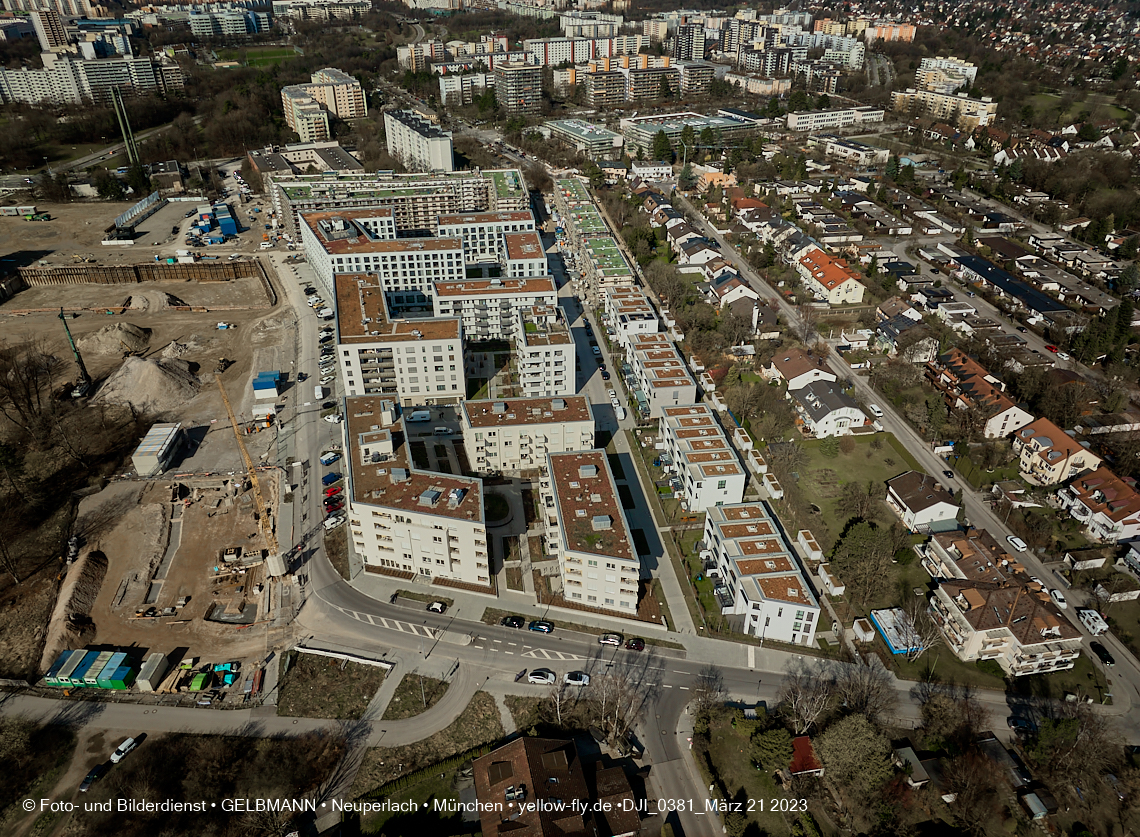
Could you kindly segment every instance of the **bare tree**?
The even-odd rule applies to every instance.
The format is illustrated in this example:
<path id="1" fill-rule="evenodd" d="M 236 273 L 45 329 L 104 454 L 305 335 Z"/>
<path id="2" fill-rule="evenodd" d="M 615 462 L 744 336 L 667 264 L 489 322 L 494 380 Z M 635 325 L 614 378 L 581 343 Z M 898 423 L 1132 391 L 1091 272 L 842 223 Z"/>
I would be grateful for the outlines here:
<path id="1" fill-rule="evenodd" d="M 725 395 L 726 402 L 730 410 L 742 421 L 753 417 L 758 411 L 763 401 L 762 385 L 757 383 L 739 383 L 728 390 Z"/>
<path id="2" fill-rule="evenodd" d="M 848 518 L 859 518 L 869 520 L 875 519 L 880 508 L 882 496 L 886 489 L 869 480 L 866 485 L 859 482 L 849 482 L 844 484 L 841 495 L 837 503 L 837 510 Z M 845 440 L 851 437 L 844 437 Z"/>
<path id="3" fill-rule="evenodd" d="M 906 659 L 911 662 L 917 661 L 927 651 L 935 647 L 942 642 L 942 633 L 931 614 L 925 597 L 909 596 L 903 609 L 907 617 L 901 626 L 905 648 Z"/>
<path id="4" fill-rule="evenodd" d="M 950 809 L 959 827 L 972 837 L 984 837 L 992 831 L 997 824 L 998 805 L 1000 799 L 992 765 L 981 753 L 971 752 L 960 755 L 948 762 L 944 772 L 947 792 L 955 794 L 954 803 Z"/>
<path id="5" fill-rule="evenodd" d="M 820 310 L 812 304 L 802 304 L 796 308 L 790 324 L 799 339 L 806 345 L 810 345 L 818 339 L 818 324 L 820 316 Z"/>
<path id="6" fill-rule="evenodd" d="M 723 705 L 727 693 L 723 681 L 723 674 L 720 668 L 711 664 L 707 664 L 699 671 L 693 690 L 692 710 L 695 728 L 700 727 L 707 729 L 708 723 L 715 711 Z"/>
<path id="7" fill-rule="evenodd" d="M 791 725 L 795 734 L 800 735 L 807 732 L 828 707 L 833 693 L 834 684 L 829 674 L 816 663 L 809 663 L 801 659 L 796 659 L 788 665 L 779 696 L 779 701 L 783 713 Z"/>
<path id="8" fill-rule="evenodd" d="M 43 446 L 51 436 L 52 426 L 50 415 L 54 407 L 51 395 L 52 381 L 61 363 L 48 352 L 42 343 L 32 342 L 0 348 L 0 412 L 25 433 L 34 446 Z"/>
<path id="9" fill-rule="evenodd" d="M 649 700 L 655 693 L 660 681 L 659 670 L 651 654 L 639 658 L 637 665 L 613 664 L 592 678 L 589 693 L 590 701 L 589 712 L 591 720 L 613 741 L 623 738 L 641 714 Z"/>
<path id="10" fill-rule="evenodd" d="M 563 713 L 567 708 L 570 697 L 566 689 L 566 684 L 556 676 L 556 680 L 551 686 L 548 695 L 551 707 L 554 711 L 556 724 L 563 725 Z"/>
<path id="11" fill-rule="evenodd" d="M 845 664 L 837 668 L 835 675 L 835 692 L 848 711 L 861 714 L 873 721 L 877 722 L 893 713 L 899 702 L 892 677 L 876 656 L 872 658 L 870 664 Z"/>

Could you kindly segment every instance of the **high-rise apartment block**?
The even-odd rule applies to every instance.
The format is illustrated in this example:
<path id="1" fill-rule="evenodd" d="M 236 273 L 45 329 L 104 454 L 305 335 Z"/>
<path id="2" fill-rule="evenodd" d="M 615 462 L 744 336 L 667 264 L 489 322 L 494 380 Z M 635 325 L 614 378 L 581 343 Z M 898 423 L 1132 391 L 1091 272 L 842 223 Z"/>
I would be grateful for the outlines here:
<path id="1" fill-rule="evenodd" d="M 42 51 L 49 52 L 66 48 L 69 44 L 69 39 L 63 21 L 57 11 L 50 9 L 31 11 L 31 21 Z"/>
<path id="2" fill-rule="evenodd" d="M 334 68 L 326 68 L 311 75 L 311 82 L 307 84 L 291 85 L 282 89 L 282 103 L 288 127 L 297 132 L 303 142 L 313 142 L 327 139 L 330 137 L 327 116 L 322 119 L 318 114 L 317 107 L 342 119 L 349 119 L 367 116 L 367 102 L 362 86 L 354 77 Z"/>
<path id="3" fill-rule="evenodd" d="M 499 104 L 506 112 L 514 114 L 538 114 L 541 110 L 543 71 L 542 67 L 518 62 L 506 62 L 495 67 L 495 79 L 496 98 Z"/>
<path id="4" fill-rule="evenodd" d="M 385 134 L 388 152 L 412 171 L 454 171 L 452 133 L 439 128 L 415 112 L 403 110 L 389 110 L 384 113 Z"/>

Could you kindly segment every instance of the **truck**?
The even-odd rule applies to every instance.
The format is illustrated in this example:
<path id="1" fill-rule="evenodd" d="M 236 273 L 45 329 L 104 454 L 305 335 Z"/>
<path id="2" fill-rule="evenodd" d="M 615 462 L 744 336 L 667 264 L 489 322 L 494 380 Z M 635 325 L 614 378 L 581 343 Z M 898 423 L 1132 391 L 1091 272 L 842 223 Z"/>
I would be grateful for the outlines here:
<path id="1" fill-rule="evenodd" d="M 314 385 L 314 395 L 315 399 L 319 400 L 323 398 L 325 394 L 325 388 L 320 385 Z"/>

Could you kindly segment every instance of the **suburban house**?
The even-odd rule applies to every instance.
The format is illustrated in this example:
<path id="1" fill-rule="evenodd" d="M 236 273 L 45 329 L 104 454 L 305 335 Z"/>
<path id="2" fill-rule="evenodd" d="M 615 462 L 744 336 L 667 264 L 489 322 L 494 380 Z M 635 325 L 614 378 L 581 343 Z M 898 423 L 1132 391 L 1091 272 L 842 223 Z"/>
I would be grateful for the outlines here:
<path id="1" fill-rule="evenodd" d="M 1112 471 L 1102 465 L 1093 472 L 1079 476 L 1066 486 L 1058 490 L 1056 497 L 1063 509 L 1067 509 L 1071 517 L 1085 525 L 1085 532 L 1090 538 L 1111 543 L 1133 540 L 1140 537 L 1140 494 Z"/>
<path id="2" fill-rule="evenodd" d="M 1096 469 L 1102 460 L 1074 438 L 1046 418 L 1041 418 L 1017 430 L 1013 436 L 1013 449 L 1019 456 L 1019 469 L 1023 479 L 1040 486 L 1055 485 L 1068 481 L 1081 474 Z"/>
<path id="3" fill-rule="evenodd" d="M 673 171 L 672 164 L 667 161 L 633 161 L 631 168 L 633 175 L 648 181 L 655 181 L 666 180 L 672 177 Z"/>
<path id="4" fill-rule="evenodd" d="M 622 160 L 600 160 L 597 164 L 607 182 L 612 185 L 616 183 L 620 180 L 624 180 L 629 176 L 630 170 L 630 164 Z"/>
<path id="5" fill-rule="evenodd" d="M 802 428 L 807 430 L 816 438 L 850 435 L 853 427 L 862 427 L 868 419 L 853 398 L 841 391 L 835 381 L 812 381 L 801 389 L 787 391 L 787 395 L 792 401 Z"/>
<path id="6" fill-rule="evenodd" d="M 760 300 L 760 295 L 737 274 L 722 272 L 711 284 L 710 290 L 711 296 L 710 302 L 720 308 L 724 308 L 741 299 Z"/>
<path id="7" fill-rule="evenodd" d="M 892 297 L 879 304 L 876 310 L 877 319 L 881 322 L 888 321 L 898 316 L 904 316 L 918 323 L 922 320 L 922 313 L 910 303 L 898 297 Z"/>
<path id="8" fill-rule="evenodd" d="M 680 223 L 667 229 L 666 237 L 672 250 L 676 253 L 680 253 L 681 248 L 688 242 L 704 238 L 687 223 Z"/>
<path id="9" fill-rule="evenodd" d="M 791 348 L 775 354 L 770 366 L 766 371 L 766 376 L 770 379 L 786 381 L 789 391 L 801 389 L 813 381 L 835 381 L 837 376 L 826 368 L 822 359 L 814 359 L 799 348 Z"/>
<path id="10" fill-rule="evenodd" d="M 963 661 L 995 660 L 1009 676 L 1018 676 L 1070 669 L 1080 654 L 1081 634 L 1059 612 L 1046 592 L 1026 578 L 1007 576 L 998 582 L 967 579 L 940 582 L 930 598 L 930 613 L 941 630 L 947 646 Z"/>
<path id="11" fill-rule="evenodd" d="M 708 241 L 702 238 L 687 240 L 678 247 L 678 256 L 681 264 L 698 267 L 721 256 L 720 252 L 716 249 L 709 245 Z"/>
<path id="12" fill-rule="evenodd" d="M 956 409 L 982 409 L 986 415 L 983 432 L 984 438 L 993 439 L 1002 438 L 1033 421 L 1033 415 L 1016 404 L 1005 391 L 1005 384 L 959 349 L 955 348 L 926 364 L 926 379 L 941 392 L 949 408 Z"/>
<path id="13" fill-rule="evenodd" d="M 737 275 L 735 267 L 727 260 L 721 256 L 716 259 L 712 259 L 701 266 L 701 271 L 706 281 L 715 282 L 717 278 L 726 273 Z"/>
<path id="14" fill-rule="evenodd" d="M 931 333 L 929 327 L 920 322 L 901 314 L 879 323 L 876 329 L 879 345 L 890 357 L 898 357 L 913 364 L 927 364 L 937 357 L 939 342 Z"/>
<path id="15" fill-rule="evenodd" d="M 934 478 L 920 471 L 909 471 L 886 482 L 888 489 L 886 500 L 889 507 L 895 512 L 910 531 L 922 533 L 948 531 L 957 528 L 957 517 L 960 507 L 954 503 L 953 496 Z"/>
<path id="16" fill-rule="evenodd" d="M 797 268 L 807 290 L 830 305 L 857 304 L 862 301 L 865 289 L 856 272 L 848 266 L 845 260 L 833 258 L 817 248 L 809 251 L 799 258 Z"/>

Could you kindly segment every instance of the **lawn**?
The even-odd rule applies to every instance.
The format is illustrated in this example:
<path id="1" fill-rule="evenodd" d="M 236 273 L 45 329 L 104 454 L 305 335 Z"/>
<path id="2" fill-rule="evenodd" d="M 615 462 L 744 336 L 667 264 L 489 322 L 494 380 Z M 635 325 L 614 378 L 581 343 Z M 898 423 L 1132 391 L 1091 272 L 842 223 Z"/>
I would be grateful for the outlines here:
<path id="1" fill-rule="evenodd" d="M 949 464 L 975 489 L 979 489 L 983 485 L 989 486 L 1003 480 L 1017 480 L 1019 476 L 1019 468 L 1016 460 L 996 468 L 992 471 L 987 471 L 978 466 L 970 455 L 956 459 L 952 455 Z"/>
<path id="2" fill-rule="evenodd" d="M 414 673 L 406 673 L 398 685 L 383 715 L 382 720 L 401 720 L 417 716 L 429 710 L 446 694 L 449 684 L 444 681 Z"/>
<path id="3" fill-rule="evenodd" d="M 716 714 L 710 726 L 709 735 L 708 765 L 698 758 L 698 765 L 711 784 L 716 783 L 729 800 L 762 800 L 767 801 L 784 797 L 784 792 L 776 786 L 772 778 L 772 771 L 758 769 L 752 764 L 750 743 L 751 725 L 742 725 L 741 730 L 732 726 L 730 712 Z M 752 832 L 774 836 L 791 834 L 788 823 L 780 812 L 771 810 L 771 805 L 744 806 L 754 808 L 746 813 Z M 714 776 L 707 776 L 706 772 L 711 765 Z M 713 830 L 720 832 L 719 826 Z"/>
<path id="4" fill-rule="evenodd" d="M 1140 601 L 1125 601 L 1107 604 L 1103 614 L 1110 627 L 1112 633 L 1134 654 L 1140 653 Z"/>
<path id="5" fill-rule="evenodd" d="M 849 482 L 873 483 L 880 487 L 885 481 L 909 470 L 923 470 L 893 435 L 880 433 L 872 437 L 852 437 L 857 445 L 851 454 L 840 453 L 834 458 L 826 457 L 821 450 L 822 440 L 812 440 L 801 443 L 808 455 L 808 462 L 802 471 L 793 474 L 807 500 L 821 510 L 809 527 L 826 554 L 830 551 L 845 522 L 836 508 L 844 485 Z M 883 447 L 877 451 L 872 445 L 875 440 L 883 441 Z"/>
<path id="6" fill-rule="evenodd" d="M 500 741 L 505 735 L 494 698 L 484 691 L 475 694 L 464 711 L 449 727 L 415 743 L 398 747 L 374 747 L 366 753 L 349 796 L 355 799 L 398 777 L 483 745 Z"/>
<path id="7" fill-rule="evenodd" d="M 1120 120 L 1129 116 L 1128 111 L 1111 104 L 1110 100 L 1102 95 L 1093 93 L 1088 95 L 1085 101 L 1077 101 L 1072 103 L 1058 121 L 1063 123 L 1077 120 L 1083 112 L 1089 111 L 1093 120 L 1106 119 Z M 1054 111 L 1059 107 L 1061 96 L 1047 93 L 1039 93 L 1030 97 L 1027 103 L 1038 113 Z"/>
<path id="8" fill-rule="evenodd" d="M 398 796 L 400 802 L 416 802 L 419 808 L 413 812 L 386 811 L 362 817 L 360 834 L 417 834 L 446 835 L 450 837 L 477 837 L 481 833 L 479 822 L 464 824 L 460 813 L 448 814 L 431 810 L 435 800 L 447 800 L 458 801 L 459 794 L 455 787 L 457 770 L 453 769 L 440 774 L 436 772 L 422 782 L 399 789 Z"/>
<path id="9" fill-rule="evenodd" d="M 505 567 L 507 588 L 516 591 L 524 591 L 523 575 L 521 567 Z"/>
<path id="10" fill-rule="evenodd" d="M 280 63 L 282 61 L 300 57 L 291 47 L 284 48 L 280 47 L 251 47 L 240 49 L 224 49 L 217 52 L 219 61 L 239 61 L 249 66 L 267 66 Z"/>
<path id="11" fill-rule="evenodd" d="M 350 570 L 347 538 L 348 526 L 342 525 L 337 528 L 325 533 L 323 542 L 325 550 L 334 569 L 346 580 L 350 580 Z"/>
<path id="12" fill-rule="evenodd" d="M 289 669 L 280 681 L 277 713 L 284 716 L 332 719 L 359 719 L 383 682 L 385 671 L 380 667 L 351 662 L 310 654 L 291 652 L 285 657 Z"/>

